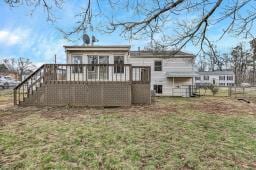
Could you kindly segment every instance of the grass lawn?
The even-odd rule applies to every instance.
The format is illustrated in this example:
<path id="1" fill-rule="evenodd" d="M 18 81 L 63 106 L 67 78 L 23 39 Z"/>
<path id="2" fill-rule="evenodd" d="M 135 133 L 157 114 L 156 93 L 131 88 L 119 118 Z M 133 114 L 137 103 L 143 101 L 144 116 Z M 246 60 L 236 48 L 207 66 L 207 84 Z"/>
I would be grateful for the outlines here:
<path id="1" fill-rule="evenodd" d="M 134 106 L 126 108 L 108 108 L 102 109 L 98 108 L 44 108 L 28 107 L 22 108 L 6 106 L 1 108 L 0 113 L 0 169 L 8 168 L 45 169 L 49 168 L 56 169 L 84 168 L 93 169 L 157 169 L 161 168 L 168 169 L 238 169 L 243 168 L 256 169 L 256 104 L 250 104 L 230 98 L 210 97 L 202 97 L 200 98 L 158 98 L 151 106 Z"/>

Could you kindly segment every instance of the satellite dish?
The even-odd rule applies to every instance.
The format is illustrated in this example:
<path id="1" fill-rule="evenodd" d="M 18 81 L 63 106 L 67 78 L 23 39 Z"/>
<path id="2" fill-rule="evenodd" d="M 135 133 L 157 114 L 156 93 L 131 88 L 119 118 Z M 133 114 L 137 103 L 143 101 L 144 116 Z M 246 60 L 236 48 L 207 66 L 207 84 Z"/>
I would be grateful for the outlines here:
<path id="1" fill-rule="evenodd" d="M 84 44 L 88 44 L 86 45 L 90 44 L 90 37 L 86 34 L 83 35 L 83 40 Z"/>
<path id="2" fill-rule="evenodd" d="M 99 42 L 98 41 L 95 36 L 92 36 L 92 44 L 94 44 L 95 42 Z"/>
<path id="3" fill-rule="evenodd" d="M 96 42 L 96 37 L 94 36 L 92 36 L 92 43 Z"/>

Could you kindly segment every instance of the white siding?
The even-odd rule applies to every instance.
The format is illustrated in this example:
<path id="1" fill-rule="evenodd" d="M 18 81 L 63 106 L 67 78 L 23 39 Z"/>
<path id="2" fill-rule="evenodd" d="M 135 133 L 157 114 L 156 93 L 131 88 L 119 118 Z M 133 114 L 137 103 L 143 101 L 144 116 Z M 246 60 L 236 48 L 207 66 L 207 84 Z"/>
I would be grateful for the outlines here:
<path id="1" fill-rule="evenodd" d="M 187 57 L 175 58 L 138 58 L 130 57 L 128 52 L 105 52 L 101 51 L 97 52 L 93 52 L 87 51 L 85 52 L 72 52 L 72 54 L 69 51 L 67 54 L 67 63 L 69 64 L 73 63 L 71 59 L 72 55 L 80 55 L 82 56 L 82 63 L 84 64 L 88 64 L 88 60 L 87 56 L 90 55 L 100 55 L 109 56 L 109 64 L 114 64 L 114 56 L 124 56 L 124 63 L 127 64 L 131 64 L 134 66 L 150 66 L 151 68 L 151 88 L 153 91 L 153 85 L 163 85 L 163 90 L 162 88 L 163 93 L 157 95 L 166 96 L 171 96 L 176 95 L 172 92 L 178 90 L 182 88 L 187 88 L 188 85 L 192 85 L 193 83 L 193 78 L 181 78 L 183 77 L 168 78 L 166 73 L 171 72 L 194 72 L 193 66 L 194 60 L 195 59 Z M 162 61 L 162 71 L 154 71 L 154 62 L 159 60 Z M 116 76 L 119 78 L 124 79 L 124 75 L 117 74 Z M 76 74 L 72 73 L 71 75 L 71 79 L 73 78 L 72 76 L 77 76 Z M 68 69 L 67 75 L 70 76 L 70 73 Z M 82 81 L 82 77 L 78 77 L 81 79 Z M 127 70 L 127 74 L 129 74 L 128 72 Z"/>
<path id="2" fill-rule="evenodd" d="M 138 58 L 130 57 L 129 59 L 129 63 L 135 66 L 150 66 L 151 68 L 151 88 L 153 91 L 153 85 L 162 85 L 163 87 L 163 93 L 161 94 L 156 94 L 159 96 L 173 96 L 173 90 L 177 88 L 181 88 L 185 86 L 192 85 L 193 81 L 193 78 L 168 78 L 166 75 L 167 72 L 193 72 L 193 59 L 189 58 L 173 58 L 169 59 L 159 58 Z M 154 71 L 154 62 L 157 61 L 162 61 L 162 71 Z"/>

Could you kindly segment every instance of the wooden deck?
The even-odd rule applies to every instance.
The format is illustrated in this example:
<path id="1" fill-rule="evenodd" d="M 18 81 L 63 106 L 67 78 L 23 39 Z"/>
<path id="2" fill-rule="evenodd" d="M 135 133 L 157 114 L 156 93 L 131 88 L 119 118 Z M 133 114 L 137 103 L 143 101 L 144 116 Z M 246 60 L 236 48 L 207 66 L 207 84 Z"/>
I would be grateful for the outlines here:
<path id="1" fill-rule="evenodd" d="M 139 67 L 126 64 L 122 65 L 114 65 L 110 64 L 106 65 L 97 64 L 93 65 L 89 64 L 47 64 L 42 66 L 32 74 L 14 89 L 14 105 L 55 106 L 62 106 L 66 105 L 79 106 L 129 106 L 132 104 L 151 104 L 150 81 L 150 67 Z"/>

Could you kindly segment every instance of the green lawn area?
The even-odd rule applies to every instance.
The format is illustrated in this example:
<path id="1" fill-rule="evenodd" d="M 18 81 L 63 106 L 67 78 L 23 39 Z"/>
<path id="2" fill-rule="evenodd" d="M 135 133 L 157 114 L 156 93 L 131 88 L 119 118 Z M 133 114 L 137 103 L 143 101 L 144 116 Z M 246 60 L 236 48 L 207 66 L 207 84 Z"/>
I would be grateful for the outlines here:
<path id="1" fill-rule="evenodd" d="M 29 107 L 21 108 L 8 106 L 0 110 L 0 169 L 10 168 L 39 169 L 69 169 L 73 168 L 84 169 L 162 169 L 239 169 L 243 168 L 256 169 L 256 105 L 252 103 L 248 104 L 231 98 L 209 97 L 199 98 L 158 98 L 151 106 L 134 106 L 126 108 L 70 108 L 66 107 L 60 108 L 43 108 Z"/>

